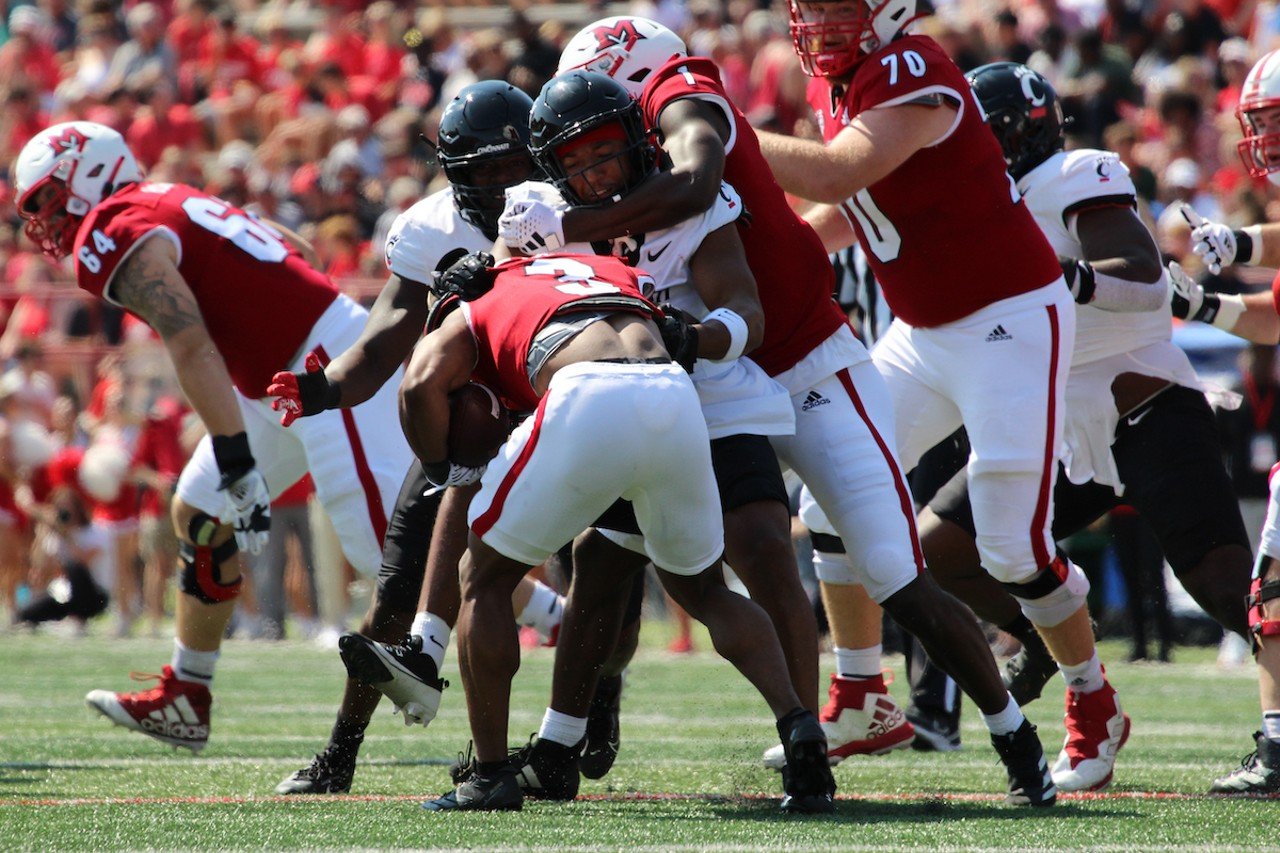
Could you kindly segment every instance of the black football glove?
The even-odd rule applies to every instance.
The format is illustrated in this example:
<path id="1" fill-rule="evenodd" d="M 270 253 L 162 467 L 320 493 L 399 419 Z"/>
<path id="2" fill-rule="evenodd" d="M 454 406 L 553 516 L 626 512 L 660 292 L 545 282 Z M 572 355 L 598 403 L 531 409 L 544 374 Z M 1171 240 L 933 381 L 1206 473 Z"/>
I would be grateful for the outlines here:
<path id="1" fill-rule="evenodd" d="M 437 296 L 442 298 L 454 293 L 463 301 L 469 302 L 479 298 L 489 292 L 493 285 L 495 274 L 493 267 L 495 260 L 493 256 L 483 251 L 464 255 L 436 277 L 432 290 Z"/>
<path id="2" fill-rule="evenodd" d="M 692 323 L 696 322 L 692 316 L 670 305 L 663 305 L 662 309 L 664 313 L 663 318 L 657 321 L 663 342 L 673 360 L 688 372 L 692 374 L 697 357 L 699 333 Z"/>

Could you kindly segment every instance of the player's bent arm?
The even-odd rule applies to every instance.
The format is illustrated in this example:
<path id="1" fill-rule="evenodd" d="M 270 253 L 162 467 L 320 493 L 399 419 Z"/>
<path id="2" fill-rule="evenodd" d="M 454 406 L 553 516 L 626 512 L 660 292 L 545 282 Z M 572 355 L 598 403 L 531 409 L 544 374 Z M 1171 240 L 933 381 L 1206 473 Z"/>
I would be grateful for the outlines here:
<path id="1" fill-rule="evenodd" d="M 327 379 L 338 386 L 338 406 L 346 408 L 353 407 L 371 398 L 405 361 L 422 333 L 428 314 L 428 285 L 392 273 L 371 309 L 359 339 L 325 368 Z"/>
<path id="2" fill-rule="evenodd" d="M 709 103 L 683 97 L 665 108 L 658 119 L 663 136 L 663 149 L 671 159 L 671 168 L 654 174 L 633 192 L 617 202 L 600 206 L 572 208 L 565 213 L 563 227 L 568 242 L 588 242 L 667 228 L 709 209 L 715 201 L 720 188 L 726 158 L 725 145 L 729 137 L 729 129 L 723 113 Z"/>
<path id="3" fill-rule="evenodd" d="M 764 132 L 760 136 L 763 153 L 782 189 L 794 195 L 816 202 L 838 204 L 889 175 L 920 149 L 935 144 L 950 132 L 958 109 L 948 103 L 929 105 L 907 103 L 868 110 L 860 114 L 826 146 L 816 142 Z"/>
<path id="4" fill-rule="evenodd" d="M 829 253 L 838 252 L 854 244 L 857 239 L 856 234 L 848 219 L 837 205 L 822 204 L 814 206 L 802 217 L 815 231 L 822 241 L 825 250 Z"/>
<path id="5" fill-rule="evenodd" d="M 714 360 L 746 354 L 756 348 L 763 340 L 765 320 L 754 277 L 746 260 L 736 224 L 730 223 L 717 229 L 706 236 L 690 261 L 691 282 L 702 301 L 712 312 L 695 325 L 698 333 L 698 357 Z M 717 308 L 736 315 L 737 319 L 725 312 L 717 318 Z"/>
<path id="6" fill-rule="evenodd" d="M 171 358 L 181 388 L 210 434 L 218 436 L 233 436 L 245 430 L 232 382 L 223 359 L 211 339 L 194 296 L 177 268 L 177 250 L 170 241 L 152 236 L 144 240 L 116 271 L 110 285 L 112 298 L 147 322 L 161 337 Z"/>
<path id="7" fill-rule="evenodd" d="M 411 448 L 424 466 L 435 466 L 447 460 L 448 453 L 447 440 L 450 416 L 448 394 L 468 382 L 475 365 L 477 356 L 476 345 L 461 311 L 455 311 L 442 323 L 441 327 L 422 339 L 415 348 L 400 389 L 399 408 L 402 429 Z"/>
<path id="8" fill-rule="evenodd" d="M 1159 251 L 1149 231 L 1133 209 L 1127 207 L 1109 206 L 1083 210 L 1075 217 L 1075 226 L 1084 258 L 1062 258 L 1064 273 L 1077 301 L 1104 310 L 1119 312 L 1155 311 L 1165 303 L 1167 293 Z"/>

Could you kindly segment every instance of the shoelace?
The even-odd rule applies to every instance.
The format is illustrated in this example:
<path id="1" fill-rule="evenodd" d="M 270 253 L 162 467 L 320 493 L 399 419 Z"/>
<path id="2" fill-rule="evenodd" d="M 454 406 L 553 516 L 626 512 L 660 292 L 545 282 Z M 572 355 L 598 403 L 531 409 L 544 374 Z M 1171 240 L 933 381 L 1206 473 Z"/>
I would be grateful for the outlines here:
<path id="1" fill-rule="evenodd" d="M 149 690 L 137 693 L 138 699 L 144 699 L 157 698 L 164 695 L 165 684 L 171 679 L 163 673 L 149 673 L 138 671 L 131 671 L 130 675 L 130 679 L 136 682 L 144 683 L 150 681 L 156 681 L 159 683 Z"/>

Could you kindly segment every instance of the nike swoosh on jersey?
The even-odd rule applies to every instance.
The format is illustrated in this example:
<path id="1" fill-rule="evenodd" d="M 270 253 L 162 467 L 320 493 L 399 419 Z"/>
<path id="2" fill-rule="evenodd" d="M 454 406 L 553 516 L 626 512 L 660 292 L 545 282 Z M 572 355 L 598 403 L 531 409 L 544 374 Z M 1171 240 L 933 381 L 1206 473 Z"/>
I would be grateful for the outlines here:
<path id="1" fill-rule="evenodd" d="M 1135 426 L 1153 410 L 1149 408 L 1141 412 L 1126 419 L 1128 426 Z"/>
<path id="2" fill-rule="evenodd" d="M 667 249 L 670 248 L 670 243 L 664 245 L 656 251 L 651 249 L 646 252 L 648 262 L 656 262 Z"/>

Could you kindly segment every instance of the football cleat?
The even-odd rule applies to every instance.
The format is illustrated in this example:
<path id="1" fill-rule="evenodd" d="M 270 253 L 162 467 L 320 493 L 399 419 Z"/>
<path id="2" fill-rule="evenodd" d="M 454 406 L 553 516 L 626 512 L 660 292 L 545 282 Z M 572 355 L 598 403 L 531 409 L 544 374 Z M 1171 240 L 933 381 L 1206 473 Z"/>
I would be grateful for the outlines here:
<path id="1" fill-rule="evenodd" d="M 941 752 L 956 751 L 962 749 L 958 715 L 948 715 L 925 710 L 912 706 L 906 712 L 906 718 L 914 729 L 915 737 L 911 744 L 913 750 L 925 752 Z"/>
<path id="2" fill-rule="evenodd" d="M 118 725 L 140 732 L 169 745 L 185 748 L 197 753 L 206 746 L 210 727 L 211 696 L 207 686 L 177 679 L 171 667 L 166 664 L 160 675 L 132 673 L 131 677 L 136 681 L 159 680 L 159 685 L 149 690 L 136 693 L 117 693 L 96 689 L 87 694 L 86 703 Z"/>
<path id="3" fill-rule="evenodd" d="M 1059 668 L 1039 634 L 1032 631 L 1024 640 L 1022 649 L 1007 662 L 1002 672 L 1002 682 L 1020 708 L 1041 697 L 1044 687 L 1059 673 Z"/>
<path id="4" fill-rule="evenodd" d="M 1261 731 L 1254 734 L 1257 749 L 1245 757 L 1235 771 L 1214 781 L 1209 793 L 1230 796 L 1273 796 L 1280 793 L 1280 743 L 1268 739 Z"/>
<path id="5" fill-rule="evenodd" d="M 784 794 L 780 807 L 785 812 L 808 814 L 829 813 L 834 811 L 834 797 L 836 786 L 828 759 L 828 745 L 821 723 L 809 712 L 805 712 L 795 718 L 781 738 L 785 759 L 782 775 Z"/>
<path id="6" fill-rule="evenodd" d="M 612 676 L 604 676 L 599 679 L 593 700 L 588 711 L 585 742 L 579 762 L 581 775 L 589 779 L 599 779 L 608 774 L 618 755 L 620 743 L 620 700 L 623 684 L 623 674 Z"/>
<path id="7" fill-rule="evenodd" d="M 1067 732 L 1063 747 L 1052 771 L 1054 781 L 1059 789 L 1069 792 L 1102 790 L 1110 784 L 1118 751 L 1128 739 L 1131 725 L 1129 717 L 1123 713 L 1114 688 L 1107 682 L 1102 689 L 1084 694 L 1068 689 L 1064 721 Z"/>
<path id="8" fill-rule="evenodd" d="M 349 632 L 339 637 L 339 651 L 350 678 L 374 686 L 392 701 L 396 711 L 403 714 L 406 726 L 417 724 L 427 725 L 436 717 L 442 693 L 449 683 L 439 678 L 437 667 L 433 659 L 422 651 L 422 638 L 410 635 L 403 643 L 393 644 L 371 640 L 356 632 Z"/>
<path id="9" fill-rule="evenodd" d="M 331 742 L 322 753 L 316 755 L 311 763 L 280 782 L 275 789 L 275 793 L 283 795 L 304 794 L 340 794 L 349 792 L 355 771 L 356 755 L 351 749 L 338 749 Z"/>
<path id="10" fill-rule="evenodd" d="M 529 743 L 514 753 L 512 763 L 517 770 L 517 779 L 524 794 L 533 799 L 561 801 L 570 801 L 576 798 L 580 783 L 578 757 L 580 745 L 570 747 L 548 740 L 531 736 Z"/>
<path id="11" fill-rule="evenodd" d="M 520 811 L 523 806 L 523 795 L 512 765 L 508 764 L 491 776 L 483 776 L 473 771 L 467 779 L 458 783 L 455 789 L 434 800 L 422 803 L 422 808 L 432 811 Z"/>
<path id="12" fill-rule="evenodd" d="M 852 755 L 878 755 L 909 746 L 915 736 L 915 729 L 889 693 L 883 675 L 868 679 L 849 679 L 834 674 L 830 676 L 829 698 L 819 715 L 829 746 L 829 760 L 833 765 Z M 785 763 L 784 752 L 780 744 L 766 751 L 762 760 L 766 767 L 780 770 Z"/>
<path id="13" fill-rule="evenodd" d="M 1035 727 L 1025 717 L 1019 728 L 1012 733 L 1001 735 L 991 734 L 993 745 L 1006 769 L 1008 780 L 1008 793 L 1005 800 L 1012 805 L 1046 807 L 1054 805 L 1057 793 L 1053 777 L 1050 771 Z"/>

